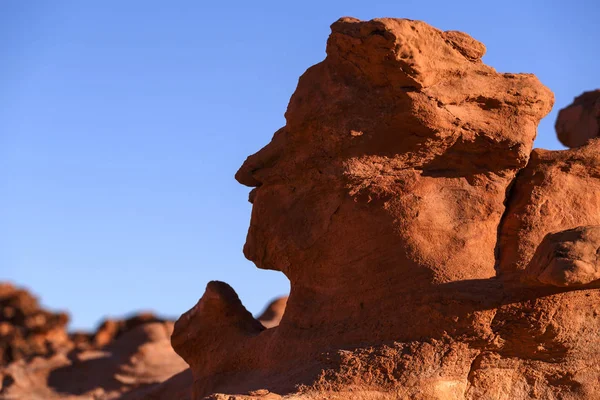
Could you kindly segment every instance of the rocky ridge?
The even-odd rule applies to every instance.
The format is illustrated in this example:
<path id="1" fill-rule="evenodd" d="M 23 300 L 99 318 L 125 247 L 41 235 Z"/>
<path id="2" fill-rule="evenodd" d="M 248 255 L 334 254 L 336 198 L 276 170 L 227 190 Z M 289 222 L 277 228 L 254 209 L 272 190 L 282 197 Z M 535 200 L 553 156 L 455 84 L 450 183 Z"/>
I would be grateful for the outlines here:
<path id="1" fill-rule="evenodd" d="M 140 314 L 124 320 L 105 320 L 94 333 L 67 333 L 68 316 L 64 313 L 53 313 L 41 308 L 36 298 L 27 291 L 5 283 L 0 285 L 0 359 L 0 399 L 22 399 L 35 400 L 58 399 L 106 399 L 121 398 L 126 395 L 132 398 L 144 398 L 137 393 L 143 393 L 150 388 L 187 369 L 187 365 L 170 347 L 170 337 L 174 323 L 149 314 Z"/>

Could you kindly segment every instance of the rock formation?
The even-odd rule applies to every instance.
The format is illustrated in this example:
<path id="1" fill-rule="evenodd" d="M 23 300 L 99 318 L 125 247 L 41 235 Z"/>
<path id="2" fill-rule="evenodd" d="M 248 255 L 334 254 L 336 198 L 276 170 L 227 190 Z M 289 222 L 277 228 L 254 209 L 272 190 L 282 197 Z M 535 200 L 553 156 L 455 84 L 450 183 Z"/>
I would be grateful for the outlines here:
<path id="1" fill-rule="evenodd" d="M 7 283 L 0 283 L 0 366 L 22 359 L 30 359 L 36 356 L 49 356 L 64 348 L 69 346 L 69 339 L 65 329 L 69 317 L 64 313 L 52 313 L 40 308 L 37 299 L 28 292 L 17 288 Z"/>
<path id="2" fill-rule="evenodd" d="M 261 314 L 257 319 L 265 328 L 272 328 L 278 326 L 285 311 L 287 300 L 287 295 L 276 299 L 271 302 Z"/>
<path id="3" fill-rule="evenodd" d="M 325 60 L 303 73 L 286 111 L 286 125 L 275 133 L 271 143 L 245 161 L 235 178 L 251 188 L 252 218 L 243 253 L 259 267 L 284 272 L 292 286 L 280 326 L 268 330 L 248 313 L 231 287 L 222 282 L 210 282 L 199 303 L 177 321 L 172 338 L 173 347 L 190 365 L 193 376 L 192 399 L 275 398 L 285 394 L 291 398 L 512 399 L 594 399 L 600 392 L 600 335 L 600 290 L 597 250 L 600 245 L 600 193 L 598 164 L 600 141 L 568 151 L 532 150 L 538 122 L 551 110 L 554 95 L 531 74 L 501 74 L 481 62 L 485 47 L 465 33 L 436 29 L 422 22 L 396 19 L 358 20 L 344 17 L 332 25 Z"/>
<path id="4" fill-rule="evenodd" d="M 586 144 L 589 140 L 600 136 L 600 89 L 586 92 L 576 98 L 572 104 L 560 111 L 555 126 L 559 139 L 565 146 L 573 148 Z"/>
<path id="5" fill-rule="evenodd" d="M 30 293 L 7 284 L 0 284 L 0 356 L 0 399 L 21 399 L 36 400 L 59 399 L 105 399 L 118 398 L 141 399 L 158 384 L 187 369 L 187 365 L 170 347 L 170 337 L 174 324 L 149 314 L 141 314 L 125 320 L 106 320 L 96 332 L 91 334 L 68 334 L 66 330 L 68 317 L 65 313 L 55 314 L 40 308 L 38 302 Z M 190 381 L 185 383 L 185 391 L 189 393 Z M 166 400 L 172 397 L 159 397 Z"/>
<path id="6" fill-rule="evenodd" d="M 507 210 L 500 232 L 499 250 L 500 254 L 499 265 L 501 273 L 526 278 L 533 273 L 543 282 L 557 286 L 569 286 L 586 284 L 598 279 L 592 271 L 595 267 L 583 264 L 596 263 L 596 250 L 600 243 L 596 237 L 596 231 L 600 226 L 600 140 L 593 140 L 588 145 L 574 149 L 561 151 L 534 150 L 529 163 L 520 173 L 511 191 L 507 204 Z M 570 273 L 577 273 L 579 278 L 564 276 L 568 271 L 550 271 L 557 266 L 568 267 L 563 261 L 547 259 L 556 256 L 569 260 L 573 269 Z M 548 265 L 551 270 L 542 270 L 544 265 Z M 584 250 L 586 240 L 589 249 Z M 523 270 L 528 270 L 528 274 L 523 274 Z M 586 274 L 582 269 L 589 270 Z"/>
<path id="7" fill-rule="evenodd" d="M 538 124 L 553 106 L 553 94 L 531 74 L 499 73 L 481 61 L 486 47 L 465 33 L 439 30 L 419 21 L 395 19 L 358 20 L 344 17 L 332 25 L 325 60 L 305 71 L 290 101 L 284 125 L 267 146 L 246 160 L 235 176 L 240 183 L 253 187 L 249 197 L 253 209 L 244 254 L 260 268 L 281 271 L 290 279 L 291 295 L 273 302 L 257 320 L 245 308 L 232 287 L 223 282 L 209 282 L 200 300 L 174 324 L 149 315 L 104 322 L 95 334 L 66 334 L 67 316 L 40 310 L 33 296 L 0 284 L 0 399 L 228 399 L 470 399 L 600 399 L 600 165 L 596 92 L 584 94 L 558 116 L 557 131 L 563 143 L 575 148 L 562 151 L 532 150 Z"/>

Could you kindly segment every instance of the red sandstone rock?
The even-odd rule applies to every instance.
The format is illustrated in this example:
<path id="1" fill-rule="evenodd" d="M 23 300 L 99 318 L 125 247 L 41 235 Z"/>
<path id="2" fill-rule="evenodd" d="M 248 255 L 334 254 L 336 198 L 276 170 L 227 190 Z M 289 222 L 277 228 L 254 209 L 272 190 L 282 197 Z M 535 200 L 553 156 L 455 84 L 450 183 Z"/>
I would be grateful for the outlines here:
<path id="1" fill-rule="evenodd" d="M 269 304 L 263 312 L 257 319 L 265 328 L 272 328 L 278 326 L 282 318 L 285 311 L 287 300 L 287 296 L 276 299 Z"/>
<path id="2" fill-rule="evenodd" d="M 100 325 L 92 339 L 94 346 L 98 347 L 102 347 L 111 342 L 123 334 L 141 325 L 156 322 L 167 322 L 163 319 L 159 318 L 151 313 L 141 313 L 129 318 L 120 320 L 110 319 L 104 320 Z"/>
<path id="3" fill-rule="evenodd" d="M 354 290 L 330 263 L 351 268 L 345 275 L 351 279 L 368 282 L 380 277 L 386 281 L 390 275 L 381 271 L 389 268 L 404 276 L 395 289 L 414 291 L 420 283 L 490 278 L 494 276 L 496 229 L 504 210 L 505 193 L 518 169 L 526 165 L 539 121 L 551 108 L 554 96 L 532 75 L 500 74 L 473 57 L 464 57 L 464 53 L 483 55 L 483 46 L 465 34 L 445 33 L 419 21 L 386 19 L 363 22 L 344 18 L 333 25 L 327 48 L 327 58 L 304 73 L 286 111 L 287 123 L 264 149 L 248 158 L 235 177 L 242 183 L 258 187 L 253 195 L 252 219 L 244 253 L 261 268 L 281 270 L 298 286 L 309 288 L 317 281 L 327 297 L 348 298 Z M 372 274 L 376 264 L 380 274 Z"/>
<path id="4" fill-rule="evenodd" d="M 0 374 L 6 383 L 0 390 L 0 398 L 25 398 L 34 400 L 71 398 L 76 399 L 86 399 L 90 398 L 105 399 L 116 398 L 125 394 L 133 398 L 136 390 L 144 391 L 147 387 L 166 380 L 187 368 L 187 364 L 172 351 L 169 339 L 172 329 L 172 323 L 162 323 L 157 322 L 140 325 L 125 334 L 101 350 L 86 350 L 67 354 L 61 353 L 49 359 L 36 358 L 32 363 L 13 363 L 0 370 Z"/>
<path id="5" fill-rule="evenodd" d="M 191 390 L 193 381 L 193 377 L 190 368 L 174 375 L 170 378 L 162 382 L 151 385 L 147 385 L 138 389 L 132 391 L 123 396 L 121 400 L 191 400 Z"/>
<path id="6" fill-rule="evenodd" d="M 210 283 L 200 302 L 175 325 L 173 347 L 190 364 L 194 378 L 192 398 L 258 398 L 265 393 L 301 398 L 520 399 L 595 399 L 600 389 L 599 338 L 598 264 L 594 254 L 599 244 L 597 167 L 600 149 L 597 143 L 570 152 L 535 151 L 529 160 L 538 122 L 551 108 L 554 96 L 532 75 L 500 74 L 480 61 L 485 46 L 461 32 L 443 32 L 417 21 L 385 19 L 363 22 L 346 17 L 333 24 L 325 60 L 309 69 L 301 78 L 286 113 L 286 124 L 265 148 L 247 159 L 235 177 L 251 187 L 252 217 L 244 252 L 258 267 L 282 271 L 290 279 L 291 291 L 280 326 L 265 330 L 246 311 L 231 288 L 222 283 Z"/>
<path id="7" fill-rule="evenodd" d="M 500 232 L 499 250 L 501 254 L 499 268 L 501 273 L 512 277 L 527 278 L 522 272 L 526 269 L 537 270 L 543 267 L 537 263 L 547 263 L 539 258 L 528 268 L 536 251 L 548 234 L 556 234 L 547 240 L 556 243 L 557 233 L 587 225 L 600 225 L 600 140 L 595 140 L 585 146 L 575 149 L 560 151 L 534 150 L 530 162 L 517 178 L 511 191 L 506 214 Z M 568 286 L 568 280 L 558 283 L 556 274 L 553 278 L 547 275 L 541 277 L 542 281 L 559 286 Z M 546 248 L 556 244 L 546 243 L 541 251 L 540 257 L 547 257 L 552 251 Z M 580 255 L 584 257 L 596 257 L 596 246 L 590 255 Z"/>
<path id="8" fill-rule="evenodd" d="M 193 394 L 194 397 L 209 393 L 221 384 L 228 381 L 229 375 L 237 372 L 238 365 L 243 368 L 247 362 L 243 362 L 246 352 L 247 341 L 266 329 L 244 308 L 237 295 L 230 286 L 222 282 L 212 281 L 207 286 L 205 293 L 193 309 L 182 315 L 176 323 L 174 332 L 171 338 L 172 346 L 179 355 L 186 360 L 195 374 Z M 195 357 L 201 347 L 204 357 Z"/>
<path id="9" fill-rule="evenodd" d="M 571 148 L 582 146 L 592 139 L 600 136 L 600 89 L 584 93 L 575 99 L 573 103 L 559 112 L 555 127 L 559 140 L 566 146 Z"/>
<path id="10" fill-rule="evenodd" d="M 557 286 L 582 286 L 600 280 L 600 267 L 598 257 L 598 251 L 600 247 L 600 226 L 591 226 L 579 227 L 547 235 L 539 246 L 535 256 L 529 264 L 528 272 L 530 276 L 542 283 Z"/>
<path id="11" fill-rule="evenodd" d="M 54 313 L 41 309 L 36 298 L 26 291 L 15 287 L 7 283 L 0 283 L 0 366 L 22 359 L 30 359 L 35 356 L 50 356 L 62 348 L 69 347 L 69 340 L 65 329 L 68 322 L 68 316 L 64 313 Z"/>
<path id="12" fill-rule="evenodd" d="M 291 281 L 290 298 L 273 303 L 257 321 L 244 307 L 233 289 L 223 282 L 210 282 L 199 302 L 176 322 L 171 339 L 172 347 L 189 363 L 190 370 L 167 347 L 171 324 L 145 317 L 126 321 L 107 321 L 96 334 L 78 334 L 73 352 L 14 362 L 0 370 L 0 398 L 197 399 L 422 399 L 596 399 L 600 390 L 600 318 L 600 273 L 597 256 L 600 245 L 600 196 L 599 173 L 600 140 L 573 150 L 553 152 L 531 149 L 538 121 L 550 110 L 553 95 L 531 75 L 500 74 L 480 61 L 486 48 L 468 35 L 454 31 L 443 32 L 417 21 L 386 19 L 363 22 L 347 17 L 333 24 L 326 59 L 303 74 L 286 114 L 286 126 L 277 131 L 270 144 L 246 160 L 235 178 L 251 187 L 252 219 L 244 252 L 258 267 L 283 271 Z M 5 324 L 0 333 L 14 328 Z"/>
<path id="13" fill-rule="evenodd" d="M 187 365 L 170 347 L 170 337 L 174 323 L 162 320 L 150 314 L 141 314 L 125 320 L 109 320 L 102 324 L 95 334 L 83 333 L 68 335 L 66 331 L 67 314 L 54 314 L 40 308 L 35 298 L 26 291 L 15 288 L 7 284 L 0 284 L 0 348 L 4 357 L 0 365 L 0 399 L 22 399 L 35 400 L 58 399 L 111 399 L 127 394 L 132 399 L 158 384 L 187 369 Z M 192 382 L 187 382 L 185 390 L 189 391 Z M 174 397 L 161 397 L 168 400 Z"/>

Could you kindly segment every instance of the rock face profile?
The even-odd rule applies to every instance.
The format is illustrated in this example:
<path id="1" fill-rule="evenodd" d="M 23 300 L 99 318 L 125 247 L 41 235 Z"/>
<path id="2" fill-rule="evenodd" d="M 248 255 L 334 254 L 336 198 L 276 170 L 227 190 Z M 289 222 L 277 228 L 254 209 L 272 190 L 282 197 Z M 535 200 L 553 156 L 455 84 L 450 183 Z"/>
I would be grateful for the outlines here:
<path id="1" fill-rule="evenodd" d="M 535 399 L 566 400 L 600 399 L 600 141 L 598 137 L 598 92 L 585 93 L 559 115 L 556 127 L 560 139 L 572 149 L 557 151 L 532 149 L 539 121 L 553 108 L 553 94 L 531 74 L 499 73 L 482 62 L 485 46 L 463 32 L 438 30 L 422 22 L 404 19 L 359 20 L 345 17 L 332 24 L 325 59 L 302 74 L 285 114 L 286 123 L 263 149 L 247 158 L 235 176 L 240 183 L 252 187 L 249 198 L 253 208 L 244 254 L 260 268 L 280 271 L 290 279 L 290 296 L 276 300 L 256 319 L 246 309 L 233 288 L 224 282 L 210 281 L 197 304 L 173 323 L 145 314 L 126 320 L 106 320 L 94 334 L 67 334 L 65 315 L 40 310 L 32 296 L 8 286 L 0 286 L 0 399 L 148 399 L 159 400 L 340 399 L 491 400 Z"/>
<path id="2" fill-rule="evenodd" d="M 591 140 L 600 136 L 600 89 L 586 92 L 577 97 L 572 104 L 560 111 L 555 126 L 559 140 L 566 146 L 572 148 L 582 146 Z"/>
<path id="3" fill-rule="evenodd" d="M 378 19 L 366 22 L 344 17 L 332 25 L 325 59 L 302 74 L 285 115 L 287 124 L 275 133 L 270 143 L 243 163 L 235 178 L 252 189 L 250 198 L 253 208 L 244 254 L 260 268 L 281 271 L 290 279 L 291 291 L 278 326 L 269 328 L 250 316 L 231 287 L 222 282 L 210 282 L 198 304 L 178 320 L 171 339 L 174 349 L 190 365 L 193 378 L 191 399 L 305 398 L 314 399 L 600 399 L 600 288 L 600 140 L 566 151 L 532 150 L 538 123 L 551 109 L 554 95 L 531 74 L 499 73 L 481 61 L 486 47 L 463 32 L 438 30 L 422 22 L 402 19 Z"/>

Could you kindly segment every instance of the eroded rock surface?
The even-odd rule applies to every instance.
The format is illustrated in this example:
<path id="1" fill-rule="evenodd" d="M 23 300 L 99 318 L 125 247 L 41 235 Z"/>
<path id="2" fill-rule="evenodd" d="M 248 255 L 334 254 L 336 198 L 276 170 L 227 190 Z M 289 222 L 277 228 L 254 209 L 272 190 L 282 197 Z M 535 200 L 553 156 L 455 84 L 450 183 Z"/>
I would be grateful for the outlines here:
<path id="1" fill-rule="evenodd" d="M 286 111 L 286 126 L 278 131 L 270 144 L 246 161 L 235 177 L 242 183 L 254 187 L 252 219 L 244 253 L 261 268 L 280 270 L 299 286 L 315 288 L 316 281 L 330 297 L 350 296 L 355 286 L 342 280 L 366 277 L 365 281 L 373 281 L 373 262 L 378 264 L 379 275 L 386 281 L 390 275 L 381 270 L 393 270 L 404 278 L 397 289 L 410 292 L 426 281 L 443 283 L 494 277 L 496 230 L 504 209 L 505 193 L 516 172 L 527 164 L 539 120 L 551 109 L 553 94 L 532 75 L 500 74 L 479 61 L 485 47 L 464 33 L 440 31 L 419 21 L 386 19 L 363 22 L 344 18 L 333 25 L 327 48 L 327 58 L 304 73 Z M 342 276 L 332 263 L 353 269 Z M 379 261 L 388 258 L 388 265 Z"/>
<path id="2" fill-rule="evenodd" d="M 177 322 L 172 342 L 176 350 L 190 364 L 194 379 L 192 398 L 272 398 L 546 399 L 591 399 L 600 393 L 599 281 L 597 260 L 600 193 L 597 170 L 600 141 L 570 151 L 531 150 L 538 122 L 551 110 L 554 95 L 531 74 L 501 74 L 481 62 L 486 47 L 469 36 L 455 31 L 443 32 L 419 21 L 388 19 L 365 21 L 345 17 L 333 24 L 325 60 L 305 71 L 289 104 L 284 127 L 277 131 L 269 144 L 244 162 L 235 178 L 251 188 L 252 218 L 243 253 L 260 268 L 282 271 L 290 280 L 291 290 L 280 326 L 265 330 L 244 308 L 231 288 L 222 282 L 210 282 L 200 302 Z"/>
<path id="3" fill-rule="evenodd" d="M 573 103 L 560 111 L 555 126 L 559 140 L 566 146 L 572 148 L 582 146 L 591 140 L 600 136 L 600 89 L 586 92 L 575 98 Z"/>
<path id="4" fill-rule="evenodd" d="M 547 235 L 539 246 L 535 256 L 530 263 L 528 271 L 529 275 L 542 283 L 562 287 L 582 286 L 600 280 L 600 261 L 598 255 L 600 248 L 600 225 L 575 228 Z"/>

